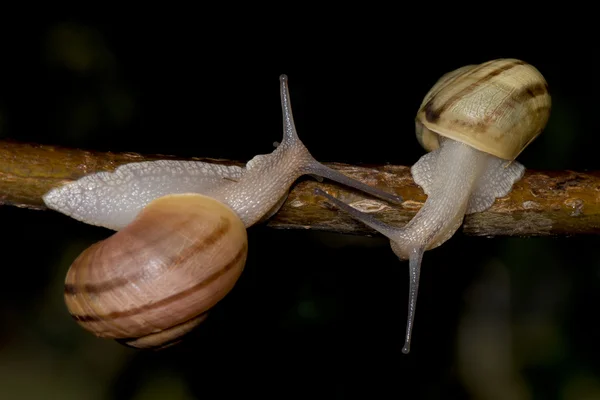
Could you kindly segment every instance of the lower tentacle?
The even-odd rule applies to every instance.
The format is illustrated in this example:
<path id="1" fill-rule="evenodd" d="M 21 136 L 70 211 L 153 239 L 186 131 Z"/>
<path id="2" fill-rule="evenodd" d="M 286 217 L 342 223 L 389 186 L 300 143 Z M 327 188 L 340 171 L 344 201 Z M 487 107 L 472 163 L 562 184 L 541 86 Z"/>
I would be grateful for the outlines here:
<path id="1" fill-rule="evenodd" d="M 326 197 L 329 201 L 355 219 L 376 230 L 390 239 L 393 250 L 410 248 L 407 253 L 407 257 L 409 260 L 409 275 L 410 279 L 409 290 L 409 301 L 405 344 L 402 351 L 406 355 L 410 350 L 410 346 L 414 322 L 417 299 L 422 258 L 425 250 L 425 246 L 419 245 L 411 247 L 408 240 L 402 242 L 400 247 L 397 241 L 398 239 L 406 236 L 404 228 L 398 228 L 390 226 L 380 221 L 368 214 L 360 211 L 341 201 L 319 189 L 315 189 L 315 194 Z M 400 250 L 401 254 L 406 251 Z"/>
<path id="2" fill-rule="evenodd" d="M 315 175 L 326 178 L 349 187 L 353 188 L 394 204 L 401 204 L 404 202 L 402 197 L 363 183 L 347 176 L 335 170 L 324 165 L 313 159 L 306 164 L 304 168 L 304 173 L 312 175 Z"/>
<path id="3" fill-rule="evenodd" d="M 344 211 L 354 218 L 358 220 L 389 238 L 396 237 L 399 229 L 389 226 L 366 213 L 360 211 L 332 196 L 317 187 L 314 191 L 317 195 L 325 197 L 338 208 Z"/>
<path id="4" fill-rule="evenodd" d="M 402 350 L 403 354 L 408 354 L 410 350 L 411 341 L 415 315 L 418 292 L 420 275 L 421 265 L 424 250 L 423 246 L 418 248 L 413 248 L 410 253 L 409 260 L 409 275 L 410 279 L 409 296 L 408 314 L 406 330 L 405 344 Z"/>
<path id="5" fill-rule="evenodd" d="M 405 344 L 402 350 L 406 355 L 410 350 L 418 291 L 421 263 L 424 251 L 438 247 L 452 236 L 462 224 L 465 213 L 482 211 L 491 206 L 495 199 L 508 193 L 514 184 L 523 174 L 523 167 L 514 161 L 511 166 L 506 166 L 506 161 L 480 151 L 460 142 L 449 139 L 441 139 L 439 149 L 425 155 L 411 168 L 414 179 L 423 189 L 427 196 L 427 200 L 413 218 L 401 228 L 390 226 L 378 220 L 371 215 L 363 213 L 321 191 L 316 192 L 326 197 L 337 207 L 389 238 L 392 249 L 400 260 L 409 260 L 410 288 Z"/>

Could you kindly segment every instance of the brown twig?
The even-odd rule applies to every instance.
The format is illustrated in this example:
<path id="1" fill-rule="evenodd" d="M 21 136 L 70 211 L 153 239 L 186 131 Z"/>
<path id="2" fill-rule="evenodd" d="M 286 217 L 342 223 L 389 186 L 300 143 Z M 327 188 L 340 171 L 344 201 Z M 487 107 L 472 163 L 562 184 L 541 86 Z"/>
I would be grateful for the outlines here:
<path id="1" fill-rule="evenodd" d="M 467 216 L 462 229 L 465 234 L 485 236 L 529 236 L 595 234 L 600 234 L 600 171 L 584 172 L 568 171 L 543 171 L 527 170 L 524 178 L 517 183 L 509 195 L 496 201 L 489 210 Z M 293 186 L 289 196 L 281 210 L 266 223 L 269 227 L 287 229 L 310 229 L 367 235 L 375 232 L 329 205 L 325 199 L 314 194 L 314 188 L 319 187 L 342 200 L 389 223 L 401 226 L 411 219 L 420 208 L 426 198 L 422 190 L 412 180 L 409 167 L 388 165 L 358 166 L 336 163 L 326 163 L 341 172 L 366 183 L 403 196 L 406 201 L 400 206 L 393 206 L 331 182 L 320 183 L 310 179 L 301 179 Z M 0 204 L 36 209 L 45 209 L 41 196 L 50 189 L 95 171 L 111 171 L 123 163 L 160 159 L 181 159 L 173 156 L 99 152 L 9 141 L 0 141 Z M 193 158 L 202 161 L 240 165 L 245 163 L 228 160 Z"/>

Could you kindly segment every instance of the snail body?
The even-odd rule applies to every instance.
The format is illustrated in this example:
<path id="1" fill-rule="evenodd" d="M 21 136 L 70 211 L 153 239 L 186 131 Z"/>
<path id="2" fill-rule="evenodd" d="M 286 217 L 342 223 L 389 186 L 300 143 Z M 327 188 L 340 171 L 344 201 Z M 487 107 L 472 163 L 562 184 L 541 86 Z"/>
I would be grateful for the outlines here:
<path id="1" fill-rule="evenodd" d="M 85 250 L 71 266 L 66 279 L 65 298 L 69 311 L 81 326 L 100 337 L 113 338 L 134 347 L 159 348 L 178 341 L 186 333 L 205 319 L 208 311 L 231 290 L 243 270 L 247 252 L 245 229 L 270 217 L 282 206 L 293 182 L 304 174 L 326 178 L 399 205 L 402 198 L 348 177 L 320 163 L 312 157 L 298 137 L 293 120 L 286 75 L 279 77 L 284 130 L 283 140 L 272 153 L 254 156 L 244 167 L 218 165 L 204 162 L 163 160 L 125 164 L 110 172 L 95 173 L 51 190 L 42 197 L 48 207 L 83 222 L 117 231 L 112 237 Z"/>
<path id="2" fill-rule="evenodd" d="M 439 246 L 452 237 L 462 224 L 465 215 L 486 210 L 499 198 L 508 194 L 515 183 L 522 178 L 525 170 L 523 165 L 514 160 L 544 129 L 549 117 L 551 103 L 546 81 L 536 68 L 520 60 L 512 59 L 497 59 L 482 64 L 463 67 L 442 76 L 425 97 L 416 116 L 416 135 L 422 146 L 428 151 L 411 169 L 412 178 L 427 193 L 427 200 L 412 220 L 402 227 L 389 226 L 369 215 L 361 212 L 320 190 L 317 191 L 341 209 L 389 238 L 392 249 L 399 259 L 409 261 L 409 301 L 405 343 L 402 350 L 406 355 L 410 350 L 423 252 Z"/>
<path id="3" fill-rule="evenodd" d="M 126 227 L 150 201 L 168 194 L 185 193 L 200 193 L 216 199 L 231 207 L 248 228 L 268 215 L 275 213 L 283 203 L 293 182 L 303 175 L 311 175 L 326 178 L 396 204 L 403 202 L 401 197 L 362 183 L 322 164 L 314 159 L 298 137 L 294 123 L 289 95 L 287 76 L 283 75 L 279 78 L 284 130 L 283 140 L 272 153 L 254 156 L 244 167 L 220 165 L 197 161 L 160 160 L 125 164 L 110 172 L 100 172 L 88 175 L 62 186 L 52 189 L 42 197 L 48 207 L 85 223 L 117 230 Z"/>

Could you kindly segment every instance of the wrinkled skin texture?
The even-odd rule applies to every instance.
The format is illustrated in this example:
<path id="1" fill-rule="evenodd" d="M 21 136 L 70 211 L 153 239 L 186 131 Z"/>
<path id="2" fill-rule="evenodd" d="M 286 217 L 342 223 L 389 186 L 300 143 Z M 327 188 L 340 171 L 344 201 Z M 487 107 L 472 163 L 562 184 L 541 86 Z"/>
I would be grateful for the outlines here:
<path id="1" fill-rule="evenodd" d="M 412 171 L 415 180 L 424 190 L 428 197 L 424 205 L 410 222 L 401 228 L 389 226 L 319 190 L 318 193 L 325 196 L 337 206 L 390 239 L 391 248 L 401 261 L 409 259 L 410 289 L 406 338 L 403 350 L 404 354 L 409 353 L 415 313 L 422 257 L 424 252 L 439 246 L 449 239 L 461 225 L 465 214 L 482 211 L 490 207 L 497 197 L 502 197 L 510 191 L 514 183 L 523 176 L 524 167 L 516 161 L 511 163 L 480 151 L 460 142 L 442 138 L 440 148 L 425 155 L 413 166 Z"/>
<path id="2" fill-rule="evenodd" d="M 50 191 L 42 197 L 48 207 L 89 224 L 101 226 L 118 231 L 127 226 L 150 201 L 168 194 L 199 193 L 212 197 L 226 204 L 235 211 L 247 227 L 265 219 L 274 214 L 283 203 L 293 182 L 301 176 L 307 174 L 327 178 L 397 204 L 402 203 L 402 198 L 350 178 L 316 161 L 299 139 L 294 124 L 287 84 L 287 77 L 283 74 L 280 78 L 280 90 L 283 115 L 284 135 L 282 143 L 270 154 L 255 156 L 244 168 L 211 164 L 203 162 L 162 160 L 127 164 L 118 168 L 113 172 L 102 172 L 86 176 L 76 181 Z"/>

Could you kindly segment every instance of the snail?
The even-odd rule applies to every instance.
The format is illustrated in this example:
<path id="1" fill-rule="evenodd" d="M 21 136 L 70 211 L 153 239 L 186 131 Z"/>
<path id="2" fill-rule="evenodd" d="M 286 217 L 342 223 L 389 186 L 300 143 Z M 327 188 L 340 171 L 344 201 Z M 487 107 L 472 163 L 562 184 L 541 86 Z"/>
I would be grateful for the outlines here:
<path id="1" fill-rule="evenodd" d="M 286 75 L 280 75 L 280 87 L 284 132 L 282 142 L 269 154 L 255 156 L 244 167 L 219 165 L 204 162 L 163 160 L 131 163 L 120 166 L 112 172 L 98 172 L 50 190 L 42 197 L 48 208 L 65 214 L 79 221 L 117 231 L 113 236 L 84 250 L 69 268 L 65 282 L 65 302 L 70 313 L 81 326 L 100 337 L 116 339 L 126 345 L 138 348 L 163 348 L 180 341 L 183 336 L 206 318 L 207 312 L 231 290 L 243 270 L 248 250 L 246 228 L 270 218 L 283 204 L 294 181 L 302 175 L 309 174 L 319 179 L 326 178 L 396 204 L 403 202 L 401 197 L 355 180 L 318 162 L 311 155 L 298 137 L 294 124 Z"/>
<path id="2" fill-rule="evenodd" d="M 425 96 L 417 113 L 415 122 L 418 141 L 428 151 L 411 168 L 413 179 L 424 191 L 427 196 L 426 202 L 414 217 L 403 227 L 390 226 L 318 189 L 317 193 L 354 218 L 389 238 L 392 250 L 400 260 L 409 260 L 409 300 L 405 342 L 402 352 L 407 355 L 410 350 L 423 252 L 439 246 L 451 238 L 462 224 L 465 215 L 483 211 L 491 207 L 495 200 L 506 195 L 512 190 L 513 184 L 522 178 L 525 167 L 514 159 L 545 129 L 550 114 L 551 102 L 546 80 L 534 66 L 517 59 L 496 59 L 482 64 L 465 66 L 442 76 Z"/>

